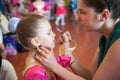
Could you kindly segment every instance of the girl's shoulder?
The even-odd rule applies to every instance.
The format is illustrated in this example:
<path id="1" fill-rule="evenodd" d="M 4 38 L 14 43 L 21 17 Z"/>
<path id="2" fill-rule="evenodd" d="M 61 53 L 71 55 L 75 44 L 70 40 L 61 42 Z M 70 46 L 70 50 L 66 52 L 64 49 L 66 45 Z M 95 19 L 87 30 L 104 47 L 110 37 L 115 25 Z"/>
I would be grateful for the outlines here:
<path id="1" fill-rule="evenodd" d="M 45 68 L 40 65 L 36 63 L 34 64 L 28 65 L 25 69 L 23 74 L 24 76 L 24 80 L 36 80 L 37 78 L 46 80 L 48 77 L 47 78 L 47 73 L 45 69 Z"/>

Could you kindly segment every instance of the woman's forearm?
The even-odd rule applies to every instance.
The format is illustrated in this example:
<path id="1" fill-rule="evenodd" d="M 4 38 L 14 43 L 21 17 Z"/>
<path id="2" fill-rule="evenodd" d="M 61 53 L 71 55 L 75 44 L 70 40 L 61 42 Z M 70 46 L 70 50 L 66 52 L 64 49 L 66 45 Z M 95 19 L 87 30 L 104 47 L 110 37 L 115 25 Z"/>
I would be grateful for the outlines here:
<path id="1" fill-rule="evenodd" d="M 76 75 L 73 73 L 69 71 L 60 65 L 58 63 L 53 70 L 54 74 L 55 73 L 65 80 L 85 80 L 85 79 L 77 75 Z"/>
<path id="2" fill-rule="evenodd" d="M 92 79 L 92 75 L 90 70 L 86 69 L 85 67 L 81 65 L 77 59 L 75 59 L 75 60 L 70 66 L 74 73 L 80 76 L 86 78 L 84 79 L 91 80 Z"/>

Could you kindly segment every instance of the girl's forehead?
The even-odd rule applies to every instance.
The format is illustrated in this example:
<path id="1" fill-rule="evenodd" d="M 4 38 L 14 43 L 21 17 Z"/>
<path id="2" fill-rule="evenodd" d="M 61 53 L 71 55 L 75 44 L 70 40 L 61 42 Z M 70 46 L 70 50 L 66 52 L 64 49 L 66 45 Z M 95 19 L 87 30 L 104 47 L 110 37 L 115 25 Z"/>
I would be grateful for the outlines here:
<path id="1" fill-rule="evenodd" d="M 45 30 L 51 29 L 51 24 L 50 26 L 49 22 L 45 22 L 47 23 L 44 23 L 42 29 L 47 29 Z"/>

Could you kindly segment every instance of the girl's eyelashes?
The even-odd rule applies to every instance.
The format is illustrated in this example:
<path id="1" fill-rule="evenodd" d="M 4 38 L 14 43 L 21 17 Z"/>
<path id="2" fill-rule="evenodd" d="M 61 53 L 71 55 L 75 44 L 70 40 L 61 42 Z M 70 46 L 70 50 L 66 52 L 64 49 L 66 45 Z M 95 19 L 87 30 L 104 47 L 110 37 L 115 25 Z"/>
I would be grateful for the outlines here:
<path id="1" fill-rule="evenodd" d="M 52 33 L 52 31 L 50 31 L 49 30 L 48 35 L 51 35 Z"/>
<path id="2" fill-rule="evenodd" d="M 51 34 L 52 31 L 49 31 L 48 34 L 48 35 L 52 35 Z"/>
<path id="3" fill-rule="evenodd" d="M 50 33 L 49 31 L 48 35 L 52 34 Z"/>

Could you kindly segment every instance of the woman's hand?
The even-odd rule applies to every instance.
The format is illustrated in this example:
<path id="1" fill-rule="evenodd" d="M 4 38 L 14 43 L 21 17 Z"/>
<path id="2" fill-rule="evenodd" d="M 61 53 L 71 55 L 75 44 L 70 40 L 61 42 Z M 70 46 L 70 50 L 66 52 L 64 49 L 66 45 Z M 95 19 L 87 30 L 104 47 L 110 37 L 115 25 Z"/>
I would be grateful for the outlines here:
<path id="1" fill-rule="evenodd" d="M 62 36 L 65 42 L 68 42 L 72 40 L 71 37 L 70 33 L 71 32 L 67 31 L 66 32 L 65 31 L 63 35 L 62 33 Z"/>
<path id="2" fill-rule="evenodd" d="M 62 36 L 64 40 L 64 46 L 65 50 L 64 48 L 65 52 L 65 56 L 67 56 L 71 57 L 71 65 L 75 60 L 76 59 L 75 56 L 73 54 L 74 49 L 76 48 L 76 44 L 74 40 L 73 41 L 70 34 L 67 30 L 67 32 L 65 32 Z M 74 42 L 74 45 L 70 46 L 71 42 L 73 44 Z"/>
<path id="3" fill-rule="evenodd" d="M 69 48 L 71 39 L 71 36 L 69 32 L 67 31 L 63 33 L 61 37 L 62 40 L 64 44 L 64 48 L 67 49 L 65 48 Z"/>
<path id="4" fill-rule="evenodd" d="M 53 69 L 56 65 L 57 64 L 58 64 L 56 60 L 55 56 L 53 52 L 53 49 L 50 50 L 42 46 L 36 50 L 36 54 L 33 55 L 35 56 L 33 56 L 36 61 L 38 61 L 38 63 L 42 64 L 52 70 L 53 70 Z"/>

